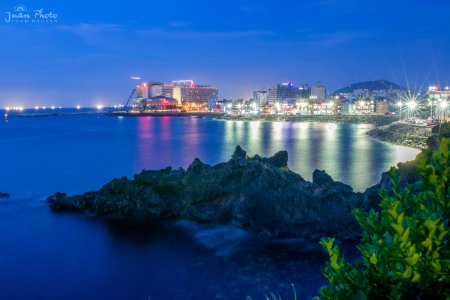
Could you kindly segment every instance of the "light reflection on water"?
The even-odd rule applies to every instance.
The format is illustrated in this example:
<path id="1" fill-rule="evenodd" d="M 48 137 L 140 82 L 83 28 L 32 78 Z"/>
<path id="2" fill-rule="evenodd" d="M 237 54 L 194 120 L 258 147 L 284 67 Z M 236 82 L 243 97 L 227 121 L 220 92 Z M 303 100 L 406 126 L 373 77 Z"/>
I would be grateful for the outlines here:
<path id="1" fill-rule="evenodd" d="M 386 144 L 369 139 L 364 133 L 373 126 L 275 122 L 240 122 L 187 118 L 124 118 L 81 116 L 48 118 L 11 118 L 9 123 L 0 123 L 0 191 L 11 193 L 11 198 L 0 201 L 0 265 L 1 299 L 219 299 L 243 299 L 248 295 L 261 300 L 267 292 L 280 293 L 284 300 L 291 296 L 291 283 L 295 284 L 299 294 L 310 300 L 317 292 L 324 279 L 320 271 L 326 257 L 317 244 L 284 241 L 274 244 L 253 240 L 247 242 L 248 234 L 231 227 L 212 227 L 195 224 L 183 224 L 188 234 L 180 233 L 179 228 L 152 225 L 142 230 L 111 227 L 106 223 L 82 214 L 52 214 L 41 201 L 56 191 L 79 193 L 100 187 L 115 176 L 130 176 L 144 169 L 154 169 L 169 166 L 188 166 L 195 157 L 212 164 L 228 160 L 237 143 L 251 154 L 269 156 L 280 150 L 289 151 L 289 167 L 309 180 L 315 168 L 324 169 L 336 179 L 350 184 L 358 190 L 362 190 L 378 181 L 381 173 L 398 162 L 408 160 L 415 156 L 416 150 Z"/>
<path id="2" fill-rule="evenodd" d="M 240 145 L 251 155 L 269 156 L 280 150 L 287 150 L 289 154 L 289 167 L 309 180 L 315 168 L 326 170 L 334 179 L 342 181 L 361 191 L 379 181 L 381 173 L 398 162 L 413 159 L 419 151 L 413 149 L 391 145 L 368 138 L 364 133 L 374 126 L 368 125 L 242 121 L 218 121 L 210 119 L 163 117 L 116 118 L 112 117 L 73 116 L 52 118 L 13 118 L 7 123 L 0 123 L 2 164 L 4 172 L 0 172 L 0 180 L 4 185 L 3 190 L 12 193 L 37 193 L 41 196 L 57 191 L 80 192 L 99 187 L 114 177 L 129 176 L 144 169 L 154 169 L 168 166 L 187 167 L 196 156 L 206 163 L 213 164 L 229 160 L 236 145 Z"/>
<path id="3" fill-rule="evenodd" d="M 224 128 L 223 139 L 215 142 L 216 147 L 222 148 L 220 162 L 228 159 L 234 145 L 239 144 L 250 154 L 271 155 L 280 150 L 287 150 L 289 154 L 289 167 L 307 179 L 311 179 L 311 175 L 314 169 L 323 169 L 336 179 L 352 185 L 355 189 L 361 191 L 379 181 L 382 172 L 387 171 L 389 167 L 399 162 L 413 159 L 418 152 L 417 150 L 376 141 L 367 137 L 364 133 L 374 127 L 370 125 L 304 123 L 245 121 L 223 121 L 223 127 L 213 123 L 216 121 L 206 120 L 207 126 Z"/>

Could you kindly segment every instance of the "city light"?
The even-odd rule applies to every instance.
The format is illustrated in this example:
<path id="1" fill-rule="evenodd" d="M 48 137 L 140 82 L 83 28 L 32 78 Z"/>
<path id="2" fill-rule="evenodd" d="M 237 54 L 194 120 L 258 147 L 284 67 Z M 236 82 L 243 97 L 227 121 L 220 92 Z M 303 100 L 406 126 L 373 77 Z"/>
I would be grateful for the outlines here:
<path id="1" fill-rule="evenodd" d="M 408 108 L 411 110 L 415 110 L 417 106 L 417 103 L 414 101 L 409 101 L 407 104 Z"/>
<path id="2" fill-rule="evenodd" d="M 5 110 L 8 111 L 23 111 L 24 109 L 24 107 L 22 106 L 16 106 L 12 107 L 6 107 Z"/>
<path id="3" fill-rule="evenodd" d="M 103 105 L 100 105 L 100 104 L 96 106 L 97 110 L 102 110 L 103 109 Z"/>

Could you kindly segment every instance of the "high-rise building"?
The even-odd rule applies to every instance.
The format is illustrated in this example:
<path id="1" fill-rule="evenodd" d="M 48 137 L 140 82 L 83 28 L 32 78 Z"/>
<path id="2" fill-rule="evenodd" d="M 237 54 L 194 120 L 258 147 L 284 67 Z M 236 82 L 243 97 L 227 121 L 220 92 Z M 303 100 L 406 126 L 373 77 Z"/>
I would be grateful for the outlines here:
<path id="1" fill-rule="evenodd" d="M 218 99 L 218 88 L 210 86 L 204 85 L 197 85 L 191 80 L 181 80 L 179 81 L 173 81 L 173 86 L 172 97 L 178 100 L 179 104 L 185 105 L 188 109 L 199 110 L 208 108 L 208 103 L 215 103 Z"/>
<path id="2" fill-rule="evenodd" d="M 268 100 L 269 104 L 274 104 L 278 103 L 287 104 L 294 104 L 298 98 L 305 98 L 309 96 L 310 90 L 307 84 L 301 87 L 297 87 L 291 82 L 284 82 L 276 85 L 269 89 L 268 96 Z"/>
<path id="3" fill-rule="evenodd" d="M 147 99 L 152 97 L 161 96 L 163 88 L 163 84 L 159 82 L 142 82 L 141 84 L 136 87 L 137 95 L 138 99 L 139 98 Z"/>
<path id="4" fill-rule="evenodd" d="M 376 114 L 381 115 L 386 115 L 389 111 L 389 102 L 386 100 L 375 101 L 375 110 Z"/>
<path id="5" fill-rule="evenodd" d="M 196 85 L 193 80 L 179 80 L 171 83 L 151 82 L 143 82 L 136 86 L 136 91 L 137 97 L 133 100 L 134 104 L 133 106 L 139 109 L 146 107 L 154 106 L 154 99 L 160 99 L 156 97 L 162 97 L 167 100 L 175 99 L 178 103 L 178 107 L 184 105 L 186 109 L 201 110 L 206 109 L 209 102 L 211 107 L 218 99 L 218 88 L 205 85 Z"/>
<path id="6" fill-rule="evenodd" d="M 173 84 L 168 83 L 164 83 L 162 86 L 162 95 L 166 97 L 173 97 Z"/>
<path id="7" fill-rule="evenodd" d="M 267 105 L 268 105 L 268 92 L 266 91 L 254 91 L 253 94 L 253 99 L 258 107 L 261 108 Z"/>
<path id="8" fill-rule="evenodd" d="M 326 98 L 326 91 L 325 87 L 320 84 L 321 83 L 316 83 L 311 89 L 311 96 L 310 98 L 315 101 L 321 102 L 325 100 Z"/>

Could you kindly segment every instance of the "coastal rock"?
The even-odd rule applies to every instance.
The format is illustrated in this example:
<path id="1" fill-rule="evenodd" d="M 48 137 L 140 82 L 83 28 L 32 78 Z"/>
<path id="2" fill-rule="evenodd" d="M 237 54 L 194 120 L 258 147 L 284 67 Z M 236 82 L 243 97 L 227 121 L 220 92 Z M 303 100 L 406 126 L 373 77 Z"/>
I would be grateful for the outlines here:
<path id="1" fill-rule="evenodd" d="M 405 146 L 418 149 L 423 149 L 427 148 L 427 141 L 428 141 L 432 131 L 431 128 L 409 124 L 397 122 L 391 124 L 375 128 L 367 132 L 366 134 L 371 137 L 379 140 L 391 143 Z"/>
<path id="2" fill-rule="evenodd" d="M 52 210 L 87 210 L 107 219 L 137 222 L 168 219 L 187 219 L 201 222 L 231 224 L 267 237 L 301 237 L 317 241 L 323 236 L 334 236 L 344 238 L 355 238 L 358 234 L 359 230 L 351 211 L 356 208 L 367 210 L 375 206 L 375 201 L 364 194 L 354 192 L 350 186 L 333 180 L 325 171 L 314 170 L 313 182 L 307 181 L 287 168 L 288 156 L 287 151 L 280 151 L 270 158 L 249 157 L 241 147 L 237 146 L 230 161 L 211 166 L 202 162 L 197 157 L 186 170 L 167 168 L 159 170 L 143 171 L 130 179 L 125 177 L 114 179 L 99 190 L 72 197 L 59 193 L 48 198 Z"/>

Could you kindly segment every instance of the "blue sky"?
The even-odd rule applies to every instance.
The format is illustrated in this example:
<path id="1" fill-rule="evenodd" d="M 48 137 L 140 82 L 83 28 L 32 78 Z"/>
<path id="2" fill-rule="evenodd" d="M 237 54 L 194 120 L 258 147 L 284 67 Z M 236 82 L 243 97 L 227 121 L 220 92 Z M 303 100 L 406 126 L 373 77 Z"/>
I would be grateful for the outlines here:
<path id="1" fill-rule="evenodd" d="M 299 84 L 321 82 L 331 91 L 357 81 L 380 79 L 386 79 L 415 88 L 436 84 L 450 84 L 450 1 L 356 1 L 352 0 L 286 1 L 144 1 L 130 0 L 119 3 L 111 1 L 9 1 L 0 0 L 0 106 L 26 105 L 61 105 L 66 106 L 122 103 L 135 83 L 129 77 L 135 75 L 151 80 L 168 82 L 179 79 L 192 79 L 199 83 L 215 85 L 220 88 L 220 97 L 250 97 L 252 90 L 266 88 L 278 82 L 289 80 Z M 37 9 L 58 14 L 57 23 L 29 24 L 5 22 L 6 13 L 18 5 L 24 5 L 30 13 Z"/>

